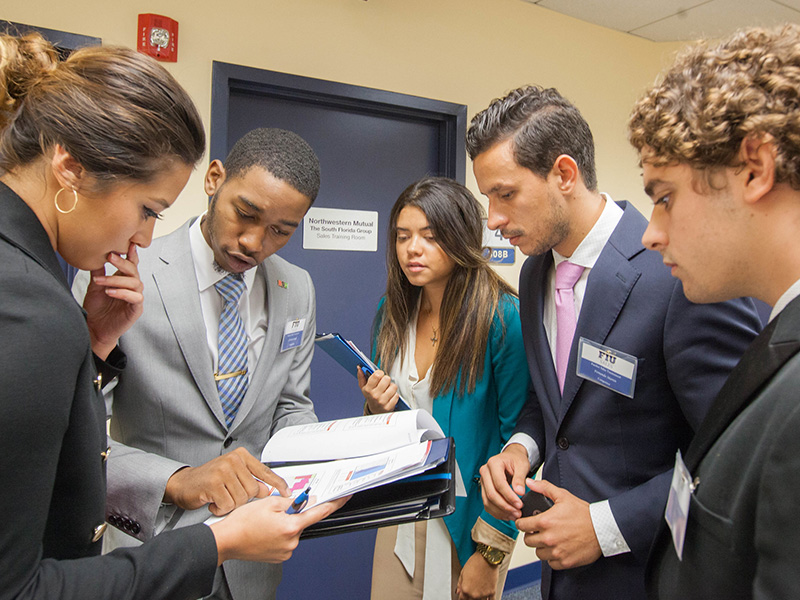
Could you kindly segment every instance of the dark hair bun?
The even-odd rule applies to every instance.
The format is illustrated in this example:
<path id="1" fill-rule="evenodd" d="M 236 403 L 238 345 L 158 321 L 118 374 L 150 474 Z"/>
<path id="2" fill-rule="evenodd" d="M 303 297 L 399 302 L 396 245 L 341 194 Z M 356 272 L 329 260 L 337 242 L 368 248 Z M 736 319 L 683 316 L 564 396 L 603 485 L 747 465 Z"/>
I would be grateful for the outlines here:
<path id="1" fill-rule="evenodd" d="M 22 101 L 27 95 L 32 86 L 48 73 L 56 68 L 58 63 L 58 55 L 50 43 L 37 33 L 31 33 L 19 38 L 0 34 L 0 130 L 6 127 Z"/>

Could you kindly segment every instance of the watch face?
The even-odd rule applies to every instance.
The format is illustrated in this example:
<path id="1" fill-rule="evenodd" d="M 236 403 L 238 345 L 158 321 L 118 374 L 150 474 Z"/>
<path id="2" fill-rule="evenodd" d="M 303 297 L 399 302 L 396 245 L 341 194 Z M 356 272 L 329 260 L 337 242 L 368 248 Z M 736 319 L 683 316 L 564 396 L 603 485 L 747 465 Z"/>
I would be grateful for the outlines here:
<path id="1" fill-rule="evenodd" d="M 150 33 L 150 41 L 151 45 L 156 46 L 162 48 L 166 48 L 169 43 L 170 35 L 168 30 L 162 28 L 154 27 Z"/>
<path id="2" fill-rule="evenodd" d="M 486 559 L 489 564 L 494 565 L 500 564 L 505 557 L 505 553 L 500 550 L 491 547 L 483 544 L 479 544 L 477 549 L 482 556 Z"/>

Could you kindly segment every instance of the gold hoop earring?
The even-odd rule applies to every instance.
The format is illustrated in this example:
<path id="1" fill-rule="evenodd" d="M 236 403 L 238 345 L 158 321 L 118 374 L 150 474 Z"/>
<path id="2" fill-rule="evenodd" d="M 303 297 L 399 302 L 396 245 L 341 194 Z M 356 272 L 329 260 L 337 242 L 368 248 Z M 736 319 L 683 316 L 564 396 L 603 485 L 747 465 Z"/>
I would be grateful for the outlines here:
<path id="1" fill-rule="evenodd" d="M 54 201 L 55 207 L 60 213 L 64 214 L 68 214 L 74 211 L 76 207 L 78 202 L 78 197 L 77 192 L 73 187 L 72 192 L 74 196 L 74 202 L 72 207 L 68 210 L 64 210 L 59 206 L 58 201 L 59 194 L 65 189 L 61 187 L 54 197 Z"/>

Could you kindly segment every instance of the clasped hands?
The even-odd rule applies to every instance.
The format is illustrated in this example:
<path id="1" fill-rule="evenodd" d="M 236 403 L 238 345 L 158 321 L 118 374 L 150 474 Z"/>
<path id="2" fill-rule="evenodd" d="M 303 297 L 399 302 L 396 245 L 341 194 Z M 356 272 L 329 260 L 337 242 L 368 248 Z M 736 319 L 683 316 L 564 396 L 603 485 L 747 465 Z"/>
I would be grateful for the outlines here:
<path id="1" fill-rule="evenodd" d="M 568 569 L 593 563 L 603 555 L 594 530 L 588 503 L 562 488 L 558 487 L 547 481 L 536 481 L 526 477 L 530 467 L 526 450 L 520 444 L 510 444 L 504 451 L 493 457 L 480 469 L 483 501 L 488 512 L 499 519 L 514 520 L 518 529 L 525 534 L 524 541 L 527 546 L 535 548 L 537 556 L 555 569 Z M 550 509 L 537 515 L 521 517 L 522 502 L 520 498 L 525 492 L 525 484 L 532 490 L 542 493 L 555 503 Z"/>

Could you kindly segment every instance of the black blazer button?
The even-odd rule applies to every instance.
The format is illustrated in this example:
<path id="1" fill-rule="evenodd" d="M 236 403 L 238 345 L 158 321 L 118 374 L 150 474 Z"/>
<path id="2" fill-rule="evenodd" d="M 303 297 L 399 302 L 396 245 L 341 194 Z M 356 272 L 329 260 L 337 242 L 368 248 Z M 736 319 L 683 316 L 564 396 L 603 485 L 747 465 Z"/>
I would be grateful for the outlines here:
<path id="1" fill-rule="evenodd" d="M 226 450 L 233 442 L 233 438 L 229 437 L 224 440 L 223 445 Z"/>
<path id="2" fill-rule="evenodd" d="M 569 440 L 564 436 L 562 436 L 557 439 L 557 444 L 558 448 L 562 450 L 566 450 L 569 448 L 570 444 Z"/>
<path id="3" fill-rule="evenodd" d="M 131 528 L 131 532 L 135 535 L 139 534 L 141 530 L 141 527 L 139 523 L 134 521 Z"/>

